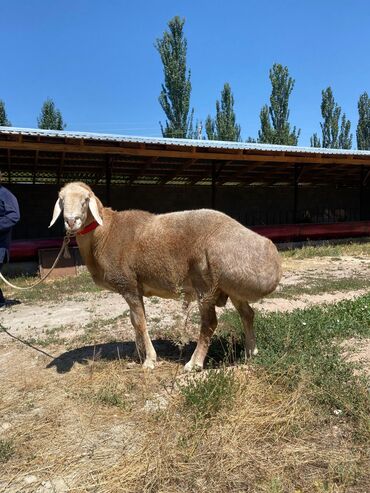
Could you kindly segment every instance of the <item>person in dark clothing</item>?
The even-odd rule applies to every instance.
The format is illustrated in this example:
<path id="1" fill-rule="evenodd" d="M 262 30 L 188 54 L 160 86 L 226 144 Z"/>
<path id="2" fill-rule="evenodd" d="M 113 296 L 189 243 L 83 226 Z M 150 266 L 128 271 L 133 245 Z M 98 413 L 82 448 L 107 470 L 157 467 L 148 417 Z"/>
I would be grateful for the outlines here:
<path id="1" fill-rule="evenodd" d="M 0 172 L 0 272 L 4 263 L 9 262 L 9 250 L 10 246 L 12 229 L 19 220 L 20 216 L 19 208 L 17 198 L 7 189 L 1 185 L 2 177 Z M 6 306 L 6 302 L 2 291 L 0 287 L 0 309 Z"/>

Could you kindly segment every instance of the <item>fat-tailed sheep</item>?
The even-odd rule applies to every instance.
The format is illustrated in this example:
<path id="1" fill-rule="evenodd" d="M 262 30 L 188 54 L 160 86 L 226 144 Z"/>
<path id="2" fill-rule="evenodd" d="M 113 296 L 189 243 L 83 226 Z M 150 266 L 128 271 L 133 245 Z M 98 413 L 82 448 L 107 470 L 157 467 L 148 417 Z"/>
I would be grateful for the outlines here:
<path id="1" fill-rule="evenodd" d="M 205 209 L 161 214 L 157 215 L 137 210 L 117 211 L 104 207 L 88 186 L 80 182 L 66 184 L 60 191 L 50 225 L 54 223 L 63 210 L 66 232 L 76 234 L 81 255 L 96 284 L 121 294 L 129 305 L 132 324 L 135 330 L 137 348 L 146 368 L 155 368 L 156 353 L 148 334 L 143 300 L 143 296 L 157 296 L 165 298 L 178 298 L 182 296 L 188 301 L 197 300 L 201 319 L 201 327 L 197 346 L 190 360 L 185 366 L 185 370 L 202 369 L 211 337 L 217 326 L 215 306 L 223 306 L 229 297 L 240 315 L 244 327 L 246 354 L 250 356 L 257 353 L 253 323 L 254 312 L 249 304 L 267 295 L 275 290 L 281 278 L 281 262 L 276 248 L 271 241 L 251 231 L 223 213 Z"/>

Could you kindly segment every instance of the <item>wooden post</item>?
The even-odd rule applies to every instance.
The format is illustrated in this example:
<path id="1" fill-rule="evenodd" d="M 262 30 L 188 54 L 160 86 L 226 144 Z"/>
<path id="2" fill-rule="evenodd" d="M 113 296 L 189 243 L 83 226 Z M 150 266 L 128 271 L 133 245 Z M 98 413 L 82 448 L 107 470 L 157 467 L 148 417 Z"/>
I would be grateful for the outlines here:
<path id="1" fill-rule="evenodd" d="M 361 165 L 360 174 L 360 184 L 359 203 L 359 212 L 360 220 L 364 220 L 364 188 L 365 174 L 365 170 L 363 165 Z"/>
<path id="2" fill-rule="evenodd" d="M 112 206 L 111 205 L 111 181 L 112 175 L 113 157 L 112 157 L 108 155 L 106 159 L 106 187 L 106 202 L 108 207 Z"/>
<path id="3" fill-rule="evenodd" d="M 298 192 L 299 188 L 298 186 L 300 177 L 302 173 L 303 169 L 303 165 L 294 164 L 294 193 L 293 214 L 293 222 L 297 224 L 298 216 Z"/>
<path id="4" fill-rule="evenodd" d="M 57 174 L 57 185 L 59 186 L 61 182 L 61 177 L 64 164 L 65 157 L 65 153 L 64 150 L 61 154 L 61 157 L 58 165 Z"/>
<path id="5" fill-rule="evenodd" d="M 216 163 L 214 162 L 212 162 L 212 181 L 211 200 L 211 208 L 214 209 L 215 209 L 216 205 Z"/>

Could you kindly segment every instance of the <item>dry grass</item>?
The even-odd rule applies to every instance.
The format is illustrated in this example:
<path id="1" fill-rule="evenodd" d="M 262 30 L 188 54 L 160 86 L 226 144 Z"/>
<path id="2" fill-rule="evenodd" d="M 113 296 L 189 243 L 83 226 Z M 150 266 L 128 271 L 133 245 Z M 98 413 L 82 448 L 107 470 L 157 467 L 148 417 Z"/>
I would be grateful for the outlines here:
<path id="1" fill-rule="evenodd" d="M 328 242 L 321 245 L 311 245 L 307 241 L 302 248 L 298 248 L 288 249 L 280 253 L 285 258 L 304 259 L 314 257 L 321 257 L 360 256 L 370 256 L 370 238 L 364 238 L 358 241 L 339 243 L 341 244 L 335 244 Z"/>
<path id="2" fill-rule="evenodd" d="M 14 453 L 1 468 L 0 492 L 66 491 L 81 492 L 163 492 L 278 492 L 289 491 L 312 492 L 346 492 L 351 484 L 362 481 L 365 473 L 361 471 L 362 449 L 353 443 L 346 424 L 337 417 L 329 419 L 316 411 L 309 398 L 309 387 L 303 380 L 299 387 L 289 392 L 279 379 L 274 381 L 263 371 L 243 366 L 231 370 L 236 391 L 229 395 L 228 405 L 220 408 L 210 417 L 197 415 L 187 404 L 181 390 L 188 380 L 180 372 L 179 364 L 163 362 L 154 372 L 149 373 L 137 368 L 128 368 L 126 361 L 97 361 L 86 367 L 80 366 L 63 375 L 44 370 L 42 356 L 35 362 L 26 348 L 22 360 L 6 381 L 2 380 L 0 392 L 7 397 L 0 405 L 3 422 L 12 424 L 7 434 L 13 439 Z M 225 370 L 211 370 L 194 378 L 203 378 Z"/>
<path id="3" fill-rule="evenodd" d="M 220 322 L 219 334 L 235 342 L 235 349 L 228 368 L 211 369 L 190 377 L 182 374 L 183 362 L 171 361 L 169 357 L 152 372 L 145 371 L 128 359 L 96 359 L 83 364 L 83 358 L 70 365 L 63 374 L 53 368 L 45 369 L 50 360 L 17 342 L 0 339 L 0 373 L 7 376 L 0 379 L 0 493 L 189 493 L 365 493 L 368 489 L 369 453 L 368 442 L 369 434 L 365 384 L 358 378 L 351 380 L 352 368 L 342 365 L 339 349 L 326 350 L 334 340 L 339 343 L 350 336 L 370 337 L 369 298 L 363 297 L 355 302 L 345 302 L 331 308 L 314 308 L 292 314 L 257 315 L 256 322 L 260 355 L 251 363 L 234 367 L 240 333 L 234 313 L 226 311 Z M 108 341 L 98 322 L 86 325 L 84 335 L 69 343 L 80 345 Z M 184 328 L 180 323 L 167 331 L 153 329 L 152 334 L 173 340 L 178 345 L 184 344 Z M 76 291 L 83 292 L 89 281 L 84 278 L 70 284 L 62 282 L 62 301 Z M 210 355 L 216 364 L 229 353 L 222 344 L 211 348 Z M 49 338 L 45 343 L 52 355 L 67 351 L 60 341 Z M 47 297 L 48 285 L 40 295 Z M 57 336 L 53 331 L 45 336 Z"/>

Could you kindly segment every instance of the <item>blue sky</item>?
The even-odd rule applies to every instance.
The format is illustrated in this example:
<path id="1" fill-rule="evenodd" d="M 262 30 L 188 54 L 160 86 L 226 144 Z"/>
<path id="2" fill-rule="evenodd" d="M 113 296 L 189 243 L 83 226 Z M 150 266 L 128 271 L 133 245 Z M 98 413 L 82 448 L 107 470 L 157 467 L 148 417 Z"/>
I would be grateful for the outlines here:
<path id="1" fill-rule="evenodd" d="M 158 99 L 163 77 L 163 68 L 153 42 L 166 30 L 168 20 L 176 14 L 186 18 L 185 31 L 188 42 L 188 65 L 191 70 L 192 92 L 191 102 L 196 118 L 204 120 L 209 113 L 214 114 L 216 102 L 225 81 L 230 83 L 234 94 L 237 119 L 242 128 L 242 137 L 257 136 L 260 109 L 268 100 L 270 92 L 269 69 L 275 61 L 287 66 L 296 83 L 290 102 L 290 122 L 302 129 L 299 145 L 309 145 L 309 137 L 315 131 L 319 131 L 321 90 L 331 84 L 336 99 L 351 120 L 354 135 L 357 122 L 357 99 L 364 90 L 370 92 L 370 2 L 366 0 L 294 0 L 269 1 L 263 0 L 146 1 L 90 0 L 0 0 L 0 29 L 2 41 L 0 96 L 5 102 L 9 118 L 14 126 L 36 127 L 41 106 L 46 97 L 53 98 L 67 123 L 67 130 L 106 132 L 136 135 L 160 136 L 159 120 L 165 121 Z"/>

